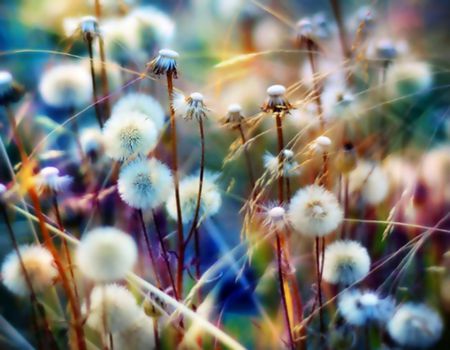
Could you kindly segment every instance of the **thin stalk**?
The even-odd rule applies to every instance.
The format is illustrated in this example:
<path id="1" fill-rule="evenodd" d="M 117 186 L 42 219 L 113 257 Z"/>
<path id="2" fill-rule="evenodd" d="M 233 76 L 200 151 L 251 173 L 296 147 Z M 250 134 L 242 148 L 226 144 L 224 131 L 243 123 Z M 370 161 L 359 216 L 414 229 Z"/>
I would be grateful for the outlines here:
<path id="1" fill-rule="evenodd" d="M 317 69 L 314 55 L 315 53 L 316 46 L 312 40 L 307 40 L 307 46 L 308 56 L 310 64 L 313 77 L 313 94 L 314 100 L 316 104 L 320 123 L 321 131 L 323 134 L 325 127 L 325 122 L 324 120 L 322 104 L 320 91 L 320 87 L 317 80 Z"/>
<path id="2" fill-rule="evenodd" d="M 253 169 L 249 152 L 245 146 L 247 140 L 246 139 L 245 133 L 244 133 L 241 121 L 239 121 L 238 127 L 243 147 L 244 145 L 244 154 L 247 166 L 248 172 L 249 177 L 252 190 L 255 188 L 255 177 L 253 173 Z"/>
<path id="3" fill-rule="evenodd" d="M 192 224 L 186 239 L 184 243 L 185 247 L 189 241 L 192 235 L 198 236 L 197 228 L 200 211 L 201 205 L 201 198 L 203 186 L 204 177 L 205 159 L 205 142 L 203 120 L 199 118 L 199 127 L 201 143 L 201 157 L 200 164 L 199 185 L 198 192 L 196 202 L 196 206 L 193 219 Z M 196 260 L 200 257 L 195 255 Z M 198 237 L 194 238 L 198 240 Z"/>
<path id="4" fill-rule="evenodd" d="M 176 299 L 179 300 L 175 282 L 171 268 L 167 250 L 165 246 L 163 237 L 159 226 L 157 222 L 157 218 L 155 213 L 152 209 L 153 220 L 157 234 L 158 238 L 163 254 L 163 258 L 165 262 L 169 277 L 172 288 Z"/>
<path id="5" fill-rule="evenodd" d="M 98 124 L 100 128 L 103 128 L 103 122 L 101 114 L 100 105 L 98 101 L 98 88 L 95 76 L 94 60 L 93 53 L 93 39 L 91 35 L 88 35 L 86 39 L 89 56 L 90 68 L 91 77 L 93 90 L 93 102 L 95 110 L 95 113 Z"/>
<path id="6" fill-rule="evenodd" d="M 63 239 L 62 242 L 63 247 L 66 257 L 69 268 L 70 277 L 71 277 L 75 295 L 75 296 L 78 302 L 79 301 L 79 297 L 78 290 L 76 285 L 76 281 L 73 269 L 73 265 L 70 251 L 66 240 Z M 59 207 L 57 195 L 56 191 L 52 191 L 52 200 L 55 213 L 57 221 L 58 228 L 62 231 L 64 232 L 65 231 L 61 217 Z"/>
<path id="7" fill-rule="evenodd" d="M 343 20 L 341 8 L 339 0 L 330 0 L 331 5 L 333 12 L 338 28 L 340 42 L 343 54 L 343 55 L 346 59 L 350 59 L 351 57 L 351 51 L 349 48 L 347 38 L 347 33 L 345 25 Z"/>
<path id="8" fill-rule="evenodd" d="M 22 160 L 26 158 L 27 158 L 24 145 L 19 135 L 18 129 L 14 114 L 12 110 L 10 105 L 7 104 L 5 107 L 6 113 L 9 123 L 10 123 L 13 135 L 13 139 L 19 151 L 20 156 Z"/>
<path id="9" fill-rule="evenodd" d="M 319 313 L 320 333 L 324 335 L 325 328 L 324 324 L 323 311 L 322 291 L 321 282 L 322 281 L 321 274 L 321 265 L 323 265 L 323 260 L 321 264 L 321 262 L 320 255 L 321 257 L 320 246 L 320 242 L 319 237 L 316 237 L 315 240 L 316 265 L 317 286 L 318 292 L 318 301 Z"/>
<path id="10" fill-rule="evenodd" d="M 23 261 L 18 242 L 17 241 L 5 206 L 0 202 L 0 210 L 2 214 L 4 221 L 6 225 L 8 234 L 18 258 L 21 270 L 25 280 L 28 289 L 30 294 L 31 310 L 32 323 L 39 349 L 44 349 L 40 335 L 39 330 L 39 325 L 37 316 L 34 308 L 36 307 L 42 320 L 44 324 L 44 334 L 49 337 L 50 345 L 51 349 L 56 349 L 58 348 L 50 327 L 45 311 L 42 307 L 39 307 L 39 302 L 37 298 L 36 294 L 32 285 L 30 277 Z"/>
<path id="11" fill-rule="evenodd" d="M 181 207 L 179 188 L 178 160 L 177 143 L 177 135 L 175 114 L 175 110 L 173 104 L 173 73 L 169 72 L 166 74 L 167 80 L 167 88 L 168 92 L 170 116 L 172 153 L 173 161 L 174 182 L 176 203 L 177 219 L 178 252 L 177 282 L 178 295 L 181 301 L 183 297 L 183 281 L 184 261 L 185 249 L 183 231 L 183 225 Z"/>
<path id="12" fill-rule="evenodd" d="M 152 251 L 145 222 L 142 210 L 138 208 L 138 215 L 142 230 L 142 233 L 144 237 L 147 249 L 151 262 L 154 274 L 154 277 L 158 287 L 161 288 L 161 282 L 158 273 L 156 261 Z"/>
<path id="13" fill-rule="evenodd" d="M 291 324 L 288 312 L 288 307 L 286 298 L 286 294 L 284 281 L 282 261 L 282 251 L 280 235 L 277 232 L 276 237 L 277 260 L 278 268 L 278 275 L 279 285 L 281 296 L 283 307 L 283 311 L 287 329 L 289 337 L 289 342 L 291 350 L 295 350 L 295 345 L 291 329 Z"/>
<path id="14" fill-rule="evenodd" d="M 278 172 L 277 176 L 278 184 L 278 198 L 280 206 L 282 205 L 283 201 L 283 156 L 282 152 L 284 147 L 283 135 L 282 124 L 282 115 L 279 111 L 275 116 L 276 120 L 277 137 L 278 147 Z"/>
<path id="15" fill-rule="evenodd" d="M 344 216 L 346 219 L 349 215 L 349 177 L 348 175 L 344 175 Z M 342 224 L 343 238 L 348 238 L 347 226 L 347 222 L 345 220 Z"/>
<path id="16" fill-rule="evenodd" d="M 103 96 L 106 96 L 105 97 L 102 102 L 103 103 L 105 119 L 109 118 L 111 112 L 109 96 L 109 82 L 108 75 L 106 69 L 106 58 L 104 44 L 104 40 L 101 34 L 98 38 L 99 42 L 99 50 L 101 65 L 101 77 Z"/>

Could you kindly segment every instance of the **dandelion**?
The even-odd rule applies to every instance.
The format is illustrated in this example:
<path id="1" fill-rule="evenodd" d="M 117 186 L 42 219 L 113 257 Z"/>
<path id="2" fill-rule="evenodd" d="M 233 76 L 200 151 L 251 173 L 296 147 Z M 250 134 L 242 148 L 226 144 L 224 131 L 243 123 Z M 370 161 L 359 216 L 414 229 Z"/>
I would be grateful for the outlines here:
<path id="1" fill-rule="evenodd" d="M 214 215 L 219 211 L 222 201 L 218 186 L 216 185 L 217 175 L 209 173 L 206 173 L 203 183 L 203 187 L 200 205 L 200 215 L 205 218 Z M 187 222 L 193 219 L 197 202 L 199 180 L 198 176 L 189 176 L 180 181 L 180 187 L 181 207 L 183 215 L 183 219 Z M 176 205 L 175 200 L 175 195 L 173 192 L 167 201 L 166 208 L 170 217 L 175 220 L 177 219 Z"/>
<path id="2" fill-rule="evenodd" d="M 202 94 L 197 92 L 193 92 L 185 101 L 185 105 L 181 108 L 180 112 L 182 112 L 183 116 L 186 120 L 190 120 L 195 119 L 200 122 L 207 117 L 208 110 L 204 103 L 204 98 Z"/>
<path id="3" fill-rule="evenodd" d="M 389 297 L 385 298 L 381 298 L 378 293 L 371 291 L 361 291 L 356 289 L 352 289 L 344 292 L 338 299 L 338 308 L 339 312 L 348 324 L 355 326 L 363 326 L 373 322 L 380 324 L 383 324 L 391 318 L 395 309 L 395 303 L 393 299 Z"/>
<path id="4" fill-rule="evenodd" d="M 401 61 L 391 65 L 387 71 L 386 84 L 387 84 L 388 92 L 394 97 L 412 95 L 425 92 L 430 88 L 433 82 L 433 75 L 429 64 L 425 62 L 405 62 Z"/>
<path id="5" fill-rule="evenodd" d="M 227 114 L 225 119 L 225 123 L 228 124 L 232 125 L 232 127 L 241 123 L 244 119 L 243 115 L 242 114 L 242 107 L 238 104 L 232 104 L 228 106 L 228 109 Z"/>
<path id="6" fill-rule="evenodd" d="M 322 237 L 329 234 L 338 228 L 343 219 L 343 212 L 334 194 L 322 187 L 317 185 L 310 185 L 298 191 L 291 200 L 288 211 L 289 220 L 296 231 L 307 236 L 316 237 Z"/>
<path id="7" fill-rule="evenodd" d="M 6 71 L 0 71 L 0 106 L 6 106 L 19 101 L 24 93 L 24 89 L 15 81 L 10 73 Z"/>
<path id="8" fill-rule="evenodd" d="M 123 332 L 131 327 L 139 320 L 142 315 L 142 311 L 137 304 L 133 295 L 125 287 L 115 284 L 101 285 L 94 287 L 90 295 L 89 303 L 83 304 L 83 311 L 87 318 L 87 325 L 93 329 L 101 333 L 105 332 L 110 333 Z"/>
<path id="9" fill-rule="evenodd" d="M 26 271 L 29 281 L 34 292 L 42 292 L 53 285 L 54 281 L 58 277 L 58 272 L 55 267 L 53 258 L 50 252 L 46 249 L 38 245 L 27 245 L 19 247 L 20 259 L 18 253 L 14 251 L 7 255 L 2 265 L 1 272 L 3 279 L 3 284 L 13 293 L 19 296 L 27 296 L 30 292 L 29 287 L 21 265 L 20 258 Z"/>
<path id="10" fill-rule="evenodd" d="M 359 243 L 355 241 L 344 240 L 342 241 L 336 241 L 327 246 L 324 256 L 323 267 L 323 279 L 333 284 L 349 285 L 361 280 L 367 275 L 370 269 L 371 260 L 366 249 Z"/>
<path id="11" fill-rule="evenodd" d="M 113 115 L 105 124 L 103 130 L 103 134 L 105 145 L 107 155 L 113 159 L 123 161 L 135 155 L 140 156 L 145 156 L 157 145 L 157 132 L 154 123 L 145 115 L 141 113 L 133 111 L 122 115 L 122 113 Z"/>
<path id="12" fill-rule="evenodd" d="M 159 55 L 152 61 L 149 64 L 150 69 L 153 74 L 158 75 L 165 75 L 169 74 L 176 78 L 177 78 L 177 61 L 175 61 L 179 58 L 179 54 L 176 51 L 168 49 L 163 49 L 159 51 Z"/>
<path id="13" fill-rule="evenodd" d="M 384 170 L 376 163 L 360 160 L 357 164 L 356 168 L 349 174 L 349 189 L 350 193 L 360 192 L 363 200 L 370 205 L 375 205 L 379 204 L 385 200 L 389 193 L 390 185 L 388 176 Z"/>
<path id="14" fill-rule="evenodd" d="M 50 167 L 45 167 L 41 169 L 37 176 L 36 182 L 39 188 L 45 191 L 45 190 L 50 191 L 55 193 L 58 192 L 62 192 L 66 190 L 73 180 L 71 176 L 67 175 L 60 175 L 59 169 L 55 167 L 49 166 Z"/>
<path id="15" fill-rule="evenodd" d="M 91 98 L 92 92 L 92 84 L 90 75 L 83 65 L 74 63 L 64 63 L 55 66 L 49 69 L 43 74 L 39 84 L 39 89 L 41 96 L 45 103 L 51 106 L 61 108 L 78 108 L 88 104 Z"/>
<path id="16" fill-rule="evenodd" d="M 262 107 L 262 110 L 267 113 L 279 113 L 288 112 L 294 107 L 290 103 L 285 96 L 286 88 L 282 85 L 271 85 L 267 90 L 268 97 Z"/>
<path id="17" fill-rule="evenodd" d="M 407 347 L 422 348 L 426 348 L 431 346 L 439 340 L 443 331 L 443 323 L 441 318 L 438 313 L 426 305 L 425 304 L 409 303 L 405 303 L 398 308 L 393 316 L 388 322 L 387 327 L 389 334 L 399 345 Z"/>
<path id="18" fill-rule="evenodd" d="M 155 337 L 154 332 L 150 331 L 155 328 L 154 320 L 143 313 L 136 322 L 125 330 L 119 333 L 114 333 L 112 338 L 114 346 L 118 349 L 146 350 L 155 348 Z"/>
<path id="19" fill-rule="evenodd" d="M 275 204 L 272 204 L 264 208 L 264 212 L 263 217 L 264 215 L 263 225 L 269 228 L 280 230 L 288 225 L 288 218 L 286 210 L 283 206 L 279 206 Z"/>
<path id="20" fill-rule="evenodd" d="M 379 59 L 383 61 L 391 61 L 397 57 L 398 53 L 396 46 L 390 39 L 381 39 L 377 44 L 375 49 L 376 51 L 376 57 Z"/>
<path id="21" fill-rule="evenodd" d="M 98 128 L 94 127 L 89 127 L 81 130 L 80 135 L 80 142 L 83 153 L 87 155 L 91 160 L 95 161 L 101 157 L 105 151 L 105 147 L 102 132 Z"/>
<path id="22" fill-rule="evenodd" d="M 135 243 L 129 235 L 113 227 L 101 227 L 93 230 L 84 235 L 76 252 L 76 258 L 77 266 L 84 275 L 94 281 L 103 282 L 113 281 L 123 279 L 127 273 L 131 271 L 137 260 L 137 248 Z"/>
<path id="23" fill-rule="evenodd" d="M 332 144 L 332 142 L 330 138 L 322 135 L 322 136 L 317 137 L 310 145 L 310 150 L 314 153 L 322 155 L 330 151 Z"/>
<path id="24" fill-rule="evenodd" d="M 119 175 L 118 184 L 118 191 L 122 200 L 132 207 L 138 209 L 154 209 L 162 203 L 168 198 L 169 194 L 173 187 L 172 176 L 169 168 L 165 165 L 157 160 L 153 159 L 139 159 L 123 167 Z"/>
<path id="25" fill-rule="evenodd" d="M 283 165 L 281 173 L 281 176 L 286 177 L 293 177 L 299 175 L 300 171 L 299 170 L 299 164 L 295 159 L 293 151 L 289 149 L 284 149 L 282 153 Z M 269 152 L 265 152 L 263 159 L 264 167 L 274 176 L 279 176 L 278 157 L 273 155 Z"/>
<path id="26" fill-rule="evenodd" d="M 159 134 L 161 132 L 164 126 L 165 113 L 160 103 L 152 97 L 148 95 L 141 93 L 128 93 L 119 99 L 113 107 L 112 114 L 126 115 L 130 112 L 138 112 L 145 115 L 149 119 L 153 122 Z"/>

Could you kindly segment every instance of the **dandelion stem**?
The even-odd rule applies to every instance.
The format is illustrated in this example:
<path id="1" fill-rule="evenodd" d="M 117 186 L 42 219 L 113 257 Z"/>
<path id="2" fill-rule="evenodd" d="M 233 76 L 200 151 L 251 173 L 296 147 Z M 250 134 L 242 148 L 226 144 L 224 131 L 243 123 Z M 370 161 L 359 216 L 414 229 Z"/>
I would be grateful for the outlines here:
<path id="1" fill-rule="evenodd" d="M 176 203 L 177 219 L 178 250 L 177 286 L 178 296 L 181 300 L 183 297 L 183 282 L 184 260 L 185 247 L 184 243 L 182 215 L 179 188 L 178 160 L 177 147 L 177 135 L 175 114 L 175 110 L 173 104 L 173 73 L 168 71 L 166 75 L 167 79 L 167 84 L 169 103 L 170 116 L 172 153 L 173 161 L 174 182 Z"/>
<path id="2" fill-rule="evenodd" d="M 339 35 L 340 42 L 343 54 L 343 55 L 346 59 L 350 59 L 351 57 L 351 51 L 349 48 L 347 40 L 347 33 L 344 22 L 343 21 L 341 9 L 339 0 L 330 0 L 331 5 L 336 21 L 338 27 Z"/>
<path id="3" fill-rule="evenodd" d="M 162 250 L 163 256 L 167 269 L 171 285 L 176 299 L 179 300 L 179 299 L 175 282 L 171 268 L 167 250 L 164 241 L 160 227 L 159 227 L 156 214 L 154 210 L 152 210 L 153 220 L 157 234 L 160 245 Z"/>
<path id="4" fill-rule="evenodd" d="M 247 166 L 250 182 L 252 188 L 252 192 L 255 187 L 255 177 L 253 173 L 253 169 L 249 152 L 248 151 L 246 145 L 247 140 L 246 139 L 245 133 L 244 133 L 241 121 L 240 120 L 238 124 L 238 128 L 241 138 L 242 144 L 244 148 L 244 154 Z"/>
<path id="5" fill-rule="evenodd" d="M 280 206 L 282 205 L 283 201 L 283 156 L 282 152 L 284 147 L 283 135 L 282 124 L 282 115 L 279 111 L 275 116 L 276 120 L 277 137 L 278 145 L 278 170 L 277 174 L 278 186 L 278 198 Z"/>
<path id="6" fill-rule="evenodd" d="M 21 139 L 19 135 L 18 129 L 14 114 L 10 105 L 8 103 L 5 107 L 7 117 L 11 127 L 14 141 L 19 151 L 20 156 L 22 160 L 26 158 L 27 158 L 25 151 L 25 148 Z"/>
<path id="7" fill-rule="evenodd" d="M 109 82 L 107 73 L 106 68 L 106 58 L 104 44 L 104 40 L 102 36 L 98 36 L 99 44 L 99 51 L 101 63 L 101 77 L 103 96 L 105 96 L 106 97 L 102 99 L 103 103 L 105 119 L 107 119 L 110 115 L 111 110 L 110 106 L 109 93 Z"/>
<path id="8" fill-rule="evenodd" d="M 321 272 L 322 270 L 321 265 L 323 265 L 323 260 L 321 264 L 321 262 L 320 255 L 321 257 L 320 248 L 320 241 L 319 237 L 315 237 L 316 264 L 317 288 L 318 292 L 319 315 L 320 333 L 324 335 L 325 329 L 323 315 L 322 291 L 321 282 L 322 278 L 321 277 Z"/>
<path id="9" fill-rule="evenodd" d="M 325 127 L 325 123 L 323 113 L 322 103 L 321 99 L 320 88 L 318 81 L 316 62 L 314 57 L 315 51 L 317 47 L 315 43 L 309 38 L 306 42 L 309 60 L 313 77 L 313 96 L 317 107 L 317 111 L 319 118 L 321 131 L 323 134 Z"/>
<path id="10" fill-rule="evenodd" d="M 161 283 L 160 279 L 158 275 L 158 271 L 155 258 L 152 250 L 151 247 L 145 222 L 142 210 L 138 208 L 138 215 L 142 230 L 142 233 L 144 237 L 147 249 L 151 262 L 155 279 L 156 283 L 159 288 L 161 287 Z"/>
<path id="11" fill-rule="evenodd" d="M 278 274 L 279 284 L 281 296 L 283 307 L 284 316 L 289 337 L 289 341 L 291 350 L 295 349 L 294 341 L 291 329 L 291 324 L 288 311 L 288 307 L 286 297 L 285 285 L 284 281 L 283 272 L 283 264 L 282 260 L 283 253 L 281 245 L 281 240 L 278 232 L 276 235 L 277 258 L 278 270 Z"/>
<path id="12" fill-rule="evenodd" d="M 93 53 L 93 39 L 92 37 L 89 33 L 86 37 L 87 46 L 89 55 L 90 69 L 91 76 L 93 89 L 93 102 L 97 121 L 100 128 L 103 128 L 103 124 L 98 96 L 98 91 L 97 82 L 95 76 L 94 60 Z"/>

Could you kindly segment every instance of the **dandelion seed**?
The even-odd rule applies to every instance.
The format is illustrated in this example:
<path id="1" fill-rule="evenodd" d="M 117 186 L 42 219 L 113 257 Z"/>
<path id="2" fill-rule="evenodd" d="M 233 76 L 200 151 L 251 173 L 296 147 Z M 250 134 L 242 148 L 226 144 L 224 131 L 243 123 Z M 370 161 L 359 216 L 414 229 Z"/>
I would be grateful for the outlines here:
<path id="1" fill-rule="evenodd" d="M 268 97 L 262 107 L 262 110 L 267 113 L 278 113 L 285 112 L 289 113 L 289 111 L 294 108 L 289 102 L 285 96 L 286 88 L 282 85 L 271 85 L 267 90 Z"/>
<path id="2" fill-rule="evenodd" d="M 211 216 L 217 213 L 220 208 L 222 201 L 218 186 L 216 185 L 217 175 L 209 173 L 205 173 L 205 176 L 203 180 L 203 186 L 200 204 L 200 216 L 205 217 Z M 180 190 L 181 206 L 183 221 L 187 222 L 193 219 L 197 202 L 199 183 L 199 177 L 194 175 L 195 176 L 188 176 L 180 182 Z M 170 217 L 176 221 L 177 218 L 175 195 L 173 192 L 167 201 L 166 208 Z"/>
<path id="3" fill-rule="evenodd" d="M 112 113 L 114 115 L 126 115 L 130 112 L 138 112 L 143 114 L 152 121 L 157 129 L 158 133 L 160 133 L 164 126 L 165 114 L 163 109 L 160 103 L 152 97 L 141 93 L 130 93 L 120 98 L 113 108 Z"/>
<path id="4" fill-rule="evenodd" d="M 305 235 L 313 237 L 321 237 L 330 234 L 339 227 L 343 219 L 343 212 L 334 194 L 322 187 L 317 185 L 310 185 L 298 191 L 291 200 L 288 211 L 289 220 L 294 229 L 298 232 Z"/>
<path id="5" fill-rule="evenodd" d="M 90 74 L 83 64 L 72 63 L 64 63 L 53 67 L 44 72 L 39 83 L 39 89 L 41 96 L 45 103 L 51 106 L 61 108 L 77 108 L 86 105 L 91 101 L 92 91 L 92 83 Z"/>
<path id="6" fill-rule="evenodd" d="M 349 285 L 361 280 L 367 275 L 370 270 L 371 261 L 367 251 L 361 244 L 355 241 L 346 240 L 342 241 L 336 241 L 327 246 L 324 257 L 323 268 L 323 279 L 330 283 L 335 284 Z"/>
<path id="7" fill-rule="evenodd" d="M 154 321 L 153 319 L 142 314 L 136 322 L 132 326 L 128 327 L 125 331 L 118 333 L 113 333 L 113 342 L 114 346 L 118 349 L 123 349 L 144 350 L 155 349 L 155 341 L 153 329 L 154 329 Z"/>
<path id="8" fill-rule="evenodd" d="M 10 72 L 4 71 L 0 71 L 0 105 L 5 106 L 19 101 L 22 97 L 24 93 L 23 87 L 18 84 L 13 78 Z"/>
<path id="9" fill-rule="evenodd" d="M 297 176 L 300 174 L 298 162 L 295 160 L 293 151 L 288 149 L 282 150 L 282 159 L 283 163 L 282 174 L 283 177 L 292 177 Z M 273 155 L 269 152 L 265 152 L 263 159 L 264 167 L 274 176 L 278 176 L 279 170 L 278 161 L 279 163 L 278 157 Z"/>
<path id="10" fill-rule="evenodd" d="M 168 49 L 163 49 L 159 51 L 159 55 L 152 61 L 149 64 L 152 73 L 156 75 L 161 75 L 170 74 L 176 78 L 177 76 L 177 61 L 179 54 L 175 51 Z"/>
<path id="11" fill-rule="evenodd" d="M 45 190 L 56 192 L 62 192 L 67 190 L 68 186 L 72 183 L 73 179 L 71 176 L 65 175 L 60 175 L 60 172 L 58 168 L 49 166 L 50 167 L 43 167 L 37 175 L 36 183 L 40 189 Z"/>
<path id="12" fill-rule="evenodd" d="M 443 331 L 443 323 L 441 318 L 438 313 L 426 305 L 425 304 L 405 303 L 398 308 L 393 316 L 387 324 L 387 329 L 391 337 L 401 346 L 419 348 L 426 348 L 431 346 L 440 339 Z"/>
<path id="13" fill-rule="evenodd" d="M 116 160 L 125 160 L 130 157 L 135 155 L 140 156 L 146 156 L 156 145 L 158 140 L 156 127 L 154 122 L 145 115 L 135 111 L 124 114 L 121 113 L 112 115 L 105 124 L 103 130 L 103 134 L 107 155 Z"/>
<path id="14" fill-rule="evenodd" d="M 395 303 L 393 299 L 389 297 L 385 298 L 381 298 L 376 292 L 370 291 L 362 291 L 355 289 L 344 292 L 338 299 L 338 308 L 339 312 L 348 324 L 355 326 L 362 326 L 374 322 L 381 324 L 383 324 L 389 320 L 395 311 Z"/>
<path id="15" fill-rule="evenodd" d="M 153 209 L 166 201 L 173 186 L 173 182 L 171 172 L 167 166 L 155 159 L 141 159 L 133 162 L 123 167 L 119 175 L 118 184 L 118 191 L 123 201 L 134 208 L 143 210 L 148 209 Z"/>
<path id="16" fill-rule="evenodd" d="M 99 332 L 113 333 L 125 331 L 131 327 L 139 320 L 142 315 L 142 311 L 137 304 L 133 295 L 125 287 L 115 284 L 103 285 L 95 286 L 90 294 L 89 305 L 89 310 L 86 302 L 83 306 L 83 312 L 87 317 L 87 325 L 93 329 Z"/>
<path id="17" fill-rule="evenodd" d="M 125 278 L 126 274 L 132 270 L 137 260 L 137 247 L 131 236 L 113 227 L 101 227 L 93 230 L 85 234 L 82 238 L 76 252 L 76 259 L 77 265 L 81 272 L 87 277 L 97 282 L 106 282 L 118 280 Z"/>
<path id="18" fill-rule="evenodd" d="M 27 245 L 19 247 L 20 255 L 34 292 L 41 292 L 52 286 L 59 273 L 54 264 L 53 258 L 50 252 L 46 249 L 38 245 Z M 3 280 L 3 284 L 13 293 L 19 296 L 25 296 L 30 293 L 17 252 L 13 251 L 7 255 L 2 265 L 1 272 Z"/>

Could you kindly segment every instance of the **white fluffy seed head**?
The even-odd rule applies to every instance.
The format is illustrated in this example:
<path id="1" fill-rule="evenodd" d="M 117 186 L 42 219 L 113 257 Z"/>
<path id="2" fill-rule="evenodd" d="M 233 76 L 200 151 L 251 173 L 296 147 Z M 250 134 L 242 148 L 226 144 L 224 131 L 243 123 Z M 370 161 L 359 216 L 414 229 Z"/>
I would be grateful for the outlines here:
<path id="1" fill-rule="evenodd" d="M 102 333 L 106 331 L 108 333 L 122 332 L 131 327 L 142 315 L 142 311 L 137 304 L 134 297 L 125 287 L 115 284 L 99 285 L 94 287 L 90 295 L 89 303 L 84 303 L 82 310 L 87 317 L 87 325 L 97 331 Z"/>
<path id="2" fill-rule="evenodd" d="M 228 112 L 231 113 L 240 113 L 242 111 L 242 107 L 238 104 L 230 104 L 228 107 Z"/>
<path id="3" fill-rule="evenodd" d="M 287 213 L 285 208 L 279 205 L 269 204 L 267 208 L 265 208 L 263 213 L 264 217 L 263 221 L 263 225 L 269 228 L 273 228 L 280 229 L 288 225 Z"/>
<path id="4" fill-rule="evenodd" d="M 348 324 L 355 326 L 363 326 L 375 322 L 381 324 L 383 324 L 389 320 L 395 309 L 395 303 L 393 299 L 389 297 L 385 298 L 381 298 L 376 292 L 353 289 L 344 292 L 338 299 L 338 308 L 339 312 Z"/>
<path id="5" fill-rule="evenodd" d="M 222 201 L 220 192 L 218 186 L 216 185 L 217 175 L 209 173 L 206 173 L 204 177 L 200 205 L 200 210 L 199 217 L 205 218 L 216 214 L 220 208 Z M 194 175 L 184 178 L 180 183 L 179 189 L 180 191 L 181 209 L 183 222 L 188 222 L 193 219 L 195 212 L 199 187 L 199 179 L 198 175 Z M 177 220 L 175 193 L 172 192 L 166 204 L 166 208 L 170 217 L 175 220 Z"/>
<path id="6" fill-rule="evenodd" d="M 152 121 L 157 129 L 158 133 L 161 132 L 164 126 L 165 113 L 161 105 L 157 100 L 150 96 L 140 93 L 130 93 L 120 98 L 114 106 L 112 112 L 113 115 L 126 115 L 130 112 L 138 112 L 143 114 Z"/>
<path id="7" fill-rule="evenodd" d="M 311 36 L 311 35 L 313 31 L 313 25 L 310 19 L 308 18 L 303 18 L 298 21 L 296 25 L 297 27 L 297 31 L 298 35 L 307 37 Z"/>
<path id="8" fill-rule="evenodd" d="M 282 96 L 286 93 L 286 88 L 282 85 L 280 85 L 276 84 L 278 85 L 273 85 L 268 88 L 267 90 L 267 94 L 271 97 L 275 97 Z"/>
<path id="9" fill-rule="evenodd" d="M 178 52 L 175 51 L 170 49 L 164 48 L 166 49 L 162 49 L 159 51 L 159 55 L 166 58 L 176 59 L 180 57 L 179 56 Z"/>
<path id="10" fill-rule="evenodd" d="M 82 238 L 76 252 L 76 259 L 77 265 L 81 272 L 88 278 L 96 282 L 109 282 L 124 279 L 127 273 L 131 271 L 136 263 L 138 254 L 136 245 L 131 236 L 113 227 L 97 228 L 85 234 Z"/>
<path id="11" fill-rule="evenodd" d="M 118 191 L 122 200 L 132 207 L 138 209 L 151 209 L 155 208 L 167 200 L 173 187 L 173 182 L 171 172 L 167 166 L 155 159 L 139 159 L 123 167 L 119 175 L 118 184 Z"/>
<path id="12" fill-rule="evenodd" d="M 384 201 L 389 193 L 390 186 L 389 182 L 389 178 L 385 171 L 378 164 L 362 160 L 359 160 L 355 169 L 349 174 L 349 189 L 350 193 L 359 192 L 365 202 L 371 205 L 377 205 Z"/>
<path id="13" fill-rule="evenodd" d="M 54 261 L 50 252 L 43 247 L 37 245 L 19 246 L 20 254 L 32 286 L 35 292 L 41 292 L 50 287 L 53 283 L 58 274 L 57 270 L 54 265 Z M 7 255 L 2 265 L 1 272 L 3 280 L 3 284 L 13 293 L 20 296 L 26 296 L 30 293 L 17 253 L 14 251 Z"/>
<path id="14" fill-rule="evenodd" d="M 323 270 L 323 279 L 328 282 L 334 284 L 350 285 L 364 278 L 370 270 L 371 261 L 367 250 L 359 242 L 347 240 L 339 240 L 341 241 L 336 241 L 327 246 L 324 257 Z"/>
<path id="15" fill-rule="evenodd" d="M 443 323 L 441 318 L 438 313 L 426 305 L 425 304 L 405 303 L 398 308 L 393 316 L 388 323 L 387 330 L 394 341 L 400 345 L 405 347 L 422 348 L 426 348 L 431 346 L 439 340 L 443 331 Z"/>
<path id="16" fill-rule="evenodd" d="M 105 124 L 103 130 L 103 134 L 107 155 L 116 160 L 125 160 L 130 157 L 135 155 L 140 156 L 145 156 L 157 145 L 157 129 L 154 122 L 146 115 L 136 111 L 114 114 Z"/>
<path id="17" fill-rule="evenodd" d="M 13 77 L 10 72 L 6 71 L 0 71 L 0 96 L 2 96 L 10 91 L 11 88 L 13 84 Z"/>
<path id="18" fill-rule="evenodd" d="M 386 83 L 387 89 L 391 96 L 396 97 L 400 96 L 413 95 L 424 92 L 430 88 L 433 82 L 433 73 L 428 63 L 418 61 L 420 62 L 396 62 L 389 67 L 387 72 Z M 414 99 L 414 96 L 410 97 Z"/>
<path id="19" fill-rule="evenodd" d="M 159 55 L 152 61 L 149 64 L 152 73 L 156 75 L 171 74 L 176 78 L 177 76 L 177 61 L 179 54 L 175 51 L 168 49 L 163 49 L 159 51 Z"/>
<path id="20" fill-rule="evenodd" d="M 154 332 L 152 331 L 154 327 L 154 320 L 143 313 L 139 318 L 133 325 L 122 332 L 113 334 L 113 343 L 116 348 L 120 349 L 147 350 L 155 348 L 155 343 Z"/>
<path id="21" fill-rule="evenodd" d="M 60 171 L 56 167 L 48 166 L 50 167 L 45 167 L 41 169 L 36 178 L 36 182 L 39 188 L 45 190 L 50 190 L 56 192 L 60 192 L 66 190 L 73 180 L 71 176 L 65 175 L 60 176 Z"/>
<path id="22" fill-rule="evenodd" d="M 332 145 L 332 142 L 330 138 L 322 135 L 318 137 L 311 143 L 310 147 L 313 152 L 320 154 L 322 154 L 329 151 Z"/>
<path id="23" fill-rule="evenodd" d="M 94 127 L 89 127 L 81 130 L 80 135 L 80 141 L 81 147 L 84 153 L 90 155 L 95 154 L 96 156 L 101 155 L 104 151 L 104 145 L 102 132 L 98 128 Z"/>
<path id="24" fill-rule="evenodd" d="M 330 192 L 323 187 L 316 185 L 311 185 L 299 190 L 294 196 L 291 201 L 288 212 L 289 219 L 293 228 L 298 232 L 307 236 L 314 237 L 321 237 L 330 234 L 339 227 L 343 219 L 343 212 L 335 195 Z"/>
<path id="25" fill-rule="evenodd" d="M 61 108 L 66 108 L 70 107 L 75 108 L 81 107 L 88 104 L 92 98 L 92 84 L 90 74 L 84 65 L 72 63 L 65 63 L 53 67 L 44 72 L 40 80 L 39 89 L 41 96 L 45 103 L 51 106 Z"/>
<path id="26" fill-rule="evenodd" d="M 283 150 L 282 153 L 283 157 L 282 160 L 283 164 L 282 167 L 281 176 L 286 177 L 293 177 L 299 175 L 300 171 L 298 162 L 294 159 L 294 153 L 290 150 Z M 263 161 L 265 169 L 269 171 L 272 176 L 278 176 L 279 170 L 279 161 L 278 157 L 273 155 L 269 152 L 265 152 L 263 156 Z"/>

